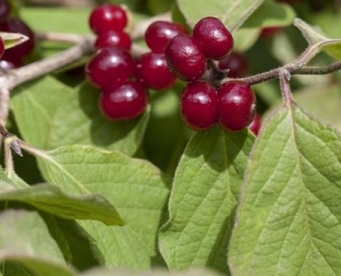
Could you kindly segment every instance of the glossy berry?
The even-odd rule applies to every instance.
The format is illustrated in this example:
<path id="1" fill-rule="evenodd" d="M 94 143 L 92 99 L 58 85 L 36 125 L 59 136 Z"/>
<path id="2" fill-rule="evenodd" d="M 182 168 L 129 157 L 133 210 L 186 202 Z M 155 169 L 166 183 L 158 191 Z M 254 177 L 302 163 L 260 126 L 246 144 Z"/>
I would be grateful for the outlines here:
<path id="1" fill-rule="evenodd" d="M 0 0 L 0 22 L 2 22 L 8 19 L 10 15 L 11 11 L 11 8 L 8 2 L 9 1 L 4 0 Z"/>
<path id="2" fill-rule="evenodd" d="M 186 87 L 182 90 L 181 105 L 181 112 L 182 118 L 184 122 L 188 127 L 198 131 L 206 130 L 213 126 L 217 121 L 218 117 L 217 108 L 216 93 L 215 89 L 212 85 L 207 82 L 201 82 L 198 81 L 194 82 L 188 83 Z"/>
<path id="3" fill-rule="evenodd" d="M 136 66 L 135 75 L 136 79 L 141 80 L 149 87 L 156 90 L 162 90 L 168 88 L 173 85 L 176 79 L 169 69 L 166 62 L 165 55 L 161 53 L 156 53 L 150 52 L 145 54 L 144 54 L 139 57 L 136 62 Z"/>
<path id="4" fill-rule="evenodd" d="M 180 24 L 174 22 L 162 21 L 155 21 L 148 27 L 145 33 L 145 40 L 148 46 L 152 51 L 153 52 L 159 53 L 163 53 L 165 47 L 169 40 L 176 36 L 180 34 L 184 34 L 186 33 L 186 29 Z"/>
<path id="5" fill-rule="evenodd" d="M 167 44 L 165 48 L 165 54 L 168 66 L 169 66 L 174 74 L 179 78 L 186 81 L 191 81 L 199 79 L 205 72 L 207 68 L 207 64 L 205 56 L 203 52 L 199 43 L 189 35 L 183 34 L 184 35 L 179 35 L 171 39 Z"/>
<path id="6" fill-rule="evenodd" d="M 109 31 L 101 32 L 97 37 L 96 41 L 95 42 L 95 47 L 98 49 L 107 47 L 114 46 L 125 48 L 125 49 L 130 50 L 132 42 L 130 37 L 126 32 L 122 31 L 119 31 L 111 30 Z"/>
<path id="7" fill-rule="evenodd" d="M 99 34 L 103 31 L 115 30 L 119 30 L 121 31 L 126 27 L 128 20 L 126 11 L 121 6 L 112 4 L 104 4 L 92 10 L 89 19 L 89 25 L 91 29 L 95 34 Z"/>
<path id="8" fill-rule="evenodd" d="M 244 55 L 238 52 L 233 52 L 231 53 L 220 60 L 219 59 L 218 65 L 219 69 L 224 70 L 228 70 L 228 76 L 231 78 L 236 78 L 245 76 L 248 70 L 248 61 Z"/>
<path id="9" fill-rule="evenodd" d="M 4 55 L 4 59 L 17 63 L 21 61 L 21 60 L 32 52 L 35 46 L 35 37 L 34 33 L 28 25 L 23 21 L 18 18 L 10 18 L 0 24 L 0 31 L 6 32 L 19 33 L 26 35 L 29 39 L 25 42 L 10 49 L 6 50 Z"/>
<path id="10" fill-rule="evenodd" d="M 248 127 L 255 135 L 258 135 L 261 125 L 261 116 L 257 113 L 256 113 L 254 118 L 251 123 Z"/>
<path id="11" fill-rule="evenodd" d="M 256 100 L 254 92 L 248 84 L 240 82 L 227 82 L 222 85 L 217 91 L 217 103 L 219 114 L 219 125 L 223 128 L 230 131 L 237 131 L 241 130 L 245 128 L 251 123 L 254 118 L 255 114 Z"/>
<path id="12" fill-rule="evenodd" d="M 109 47 L 98 50 L 87 63 L 85 70 L 87 78 L 92 85 L 96 87 L 103 87 L 109 83 L 113 81 L 121 80 L 127 80 L 133 75 L 135 67 L 134 61 L 132 57 L 128 51 L 122 48 L 118 47 Z"/>
<path id="13" fill-rule="evenodd" d="M 111 84 L 103 89 L 99 101 L 99 105 L 100 109 L 104 116 L 116 121 L 119 121 L 131 119 L 137 117 L 143 113 L 146 108 L 148 101 L 148 97 L 147 92 L 143 85 L 137 82 L 127 81 L 119 81 Z"/>
<path id="14" fill-rule="evenodd" d="M 227 55 L 233 48 L 234 42 L 232 35 L 229 31 L 219 19 L 214 17 L 205 17 L 196 23 L 193 29 L 193 36 L 196 40 L 200 42 L 204 53 L 208 58 L 216 59 L 220 59 Z"/>

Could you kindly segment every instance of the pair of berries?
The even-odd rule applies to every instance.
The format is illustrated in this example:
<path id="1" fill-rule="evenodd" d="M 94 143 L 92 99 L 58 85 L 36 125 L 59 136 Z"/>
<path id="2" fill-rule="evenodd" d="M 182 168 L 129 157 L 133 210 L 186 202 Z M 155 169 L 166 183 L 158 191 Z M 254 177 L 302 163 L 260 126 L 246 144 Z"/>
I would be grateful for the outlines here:
<path id="1" fill-rule="evenodd" d="M 187 126 L 195 130 L 200 131 L 208 129 L 218 122 L 219 125 L 224 129 L 230 131 L 239 131 L 247 127 L 253 120 L 255 116 L 255 111 L 256 103 L 255 95 L 251 88 L 248 84 L 240 82 L 228 82 L 223 84 L 216 91 L 215 87 L 206 81 L 195 81 L 187 84 L 187 86 L 182 90 L 181 105 L 181 113 L 183 120 Z"/>
<path id="2" fill-rule="evenodd" d="M 116 46 L 124 48 L 130 50 L 132 42 L 130 36 L 125 30 L 128 24 L 128 20 L 127 9 L 123 6 L 109 4 L 105 4 L 93 9 L 89 17 L 89 26 L 92 31 L 96 36 L 95 47 L 98 49 L 111 46 Z"/>
<path id="3" fill-rule="evenodd" d="M 142 55 L 136 60 L 136 66 L 135 77 L 146 84 L 150 88 L 156 90 L 164 90 L 171 87 L 176 82 L 176 78 L 169 69 L 164 51 L 167 44 L 172 38 L 186 33 L 186 29 L 181 25 L 177 23 L 165 21 L 156 21 L 147 27 L 144 38 L 146 43 L 150 49 L 150 52 Z"/>
<path id="4" fill-rule="evenodd" d="M 193 29 L 192 35 L 185 34 L 179 35 L 170 40 L 165 47 L 165 53 L 168 64 L 175 75 L 179 78 L 186 81 L 192 81 L 197 80 L 203 76 L 207 69 L 207 59 L 220 60 L 229 54 L 233 47 L 234 41 L 232 35 L 220 20 L 214 17 L 206 17 L 197 22 Z"/>

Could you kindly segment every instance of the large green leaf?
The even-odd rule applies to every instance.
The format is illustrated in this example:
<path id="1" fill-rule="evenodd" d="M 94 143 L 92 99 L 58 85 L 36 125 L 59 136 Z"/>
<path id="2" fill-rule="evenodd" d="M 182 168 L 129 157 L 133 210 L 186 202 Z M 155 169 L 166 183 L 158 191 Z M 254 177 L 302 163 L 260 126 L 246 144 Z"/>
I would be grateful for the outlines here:
<path id="1" fill-rule="evenodd" d="M 295 17 L 295 12 L 291 6 L 289 5 L 269 0 L 265 0 L 263 4 L 248 18 L 242 26 L 244 28 L 264 27 L 279 26 L 286 26 L 291 25 Z"/>
<path id="2" fill-rule="evenodd" d="M 246 131 L 235 133 L 226 133 L 217 127 L 209 131 L 196 134 L 187 147 L 177 169 L 173 183 L 169 206 L 169 221 L 162 229 L 159 237 L 160 249 L 162 254 L 170 269 L 175 270 L 186 269 L 192 267 L 210 267 L 228 274 L 227 261 L 227 247 L 234 219 L 234 212 L 237 202 L 238 195 L 250 149 L 253 143 L 253 137 Z"/>
<path id="3" fill-rule="evenodd" d="M 244 275 L 340 275 L 341 269 L 339 258 L 341 251 L 341 242 L 340 238 L 341 228 L 341 150 L 341 133 L 329 126 L 313 118 L 299 107 L 294 105 L 280 107 L 267 119 L 250 155 L 246 178 L 241 190 L 235 225 L 230 242 L 229 263 L 232 274 L 236 276 Z"/>
<path id="4" fill-rule="evenodd" d="M 297 91 L 294 94 L 295 101 L 296 101 L 305 108 L 320 118 L 322 118 L 332 124 L 341 129 L 341 119 L 340 115 L 341 97 L 340 89 L 338 84 L 334 84 L 332 85 L 323 83 L 319 84 L 315 83 L 315 85 L 306 87 Z"/>
<path id="5" fill-rule="evenodd" d="M 48 148 L 48 135 L 51 130 L 53 119 L 59 107 L 65 104 L 72 90 L 55 79 L 49 76 L 40 79 L 23 85 L 15 89 L 11 101 L 11 107 L 14 113 L 17 125 L 26 142 L 37 147 L 44 149 Z"/>
<path id="6" fill-rule="evenodd" d="M 62 255 L 56 243 L 51 237 L 47 228 L 44 222 L 37 213 L 33 212 L 19 211 L 6 211 L 0 214 L 0 260 L 4 262 L 8 261 L 12 261 L 20 264 L 28 269 L 38 276 L 44 276 L 48 275 L 55 276 L 70 276 L 74 275 L 73 271 L 66 265 Z M 6 263 L 3 263 L 2 268 L 6 271 Z"/>
<path id="7" fill-rule="evenodd" d="M 194 24 L 202 18 L 208 16 L 214 16 L 220 19 L 227 26 L 229 30 L 233 32 L 237 30 L 244 22 L 259 6 L 264 0 L 227 0 L 223 1 L 219 0 L 211 0 L 209 3 L 205 0 L 198 0 L 194 2 L 193 0 L 177 0 L 176 2 L 180 11 L 187 21 L 187 22 L 192 28 Z"/>
<path id="8" fill-rule="evenodd" d="M 123 221 L 118 214 L 115 208 L 102 196 L 97 195 L 75 196 L 70 195 L 61 191 L 61 189 L 55 186 L 46 184 L 42 184 L 7 192 L 3 192 L 2 188 L 3 184 L 0 181 L 0 186 L 2 191 L 0 194 L 0 201 L 18 201 L 27 203 L 36 207 L 36 208 L 67 219 L 76 219 L 97 220 L 109 225 L 122 225 Z"/>
<path id="9" fill-rule="evenodd" d="M 56 148 L 60 146 L 74 144 L 84 144 L 97 146 L 112 150 L 118 150 L 131 155 L 135 153 L 142 141 L 149 117 L 149 110 L 141 117 L 137 119 L 123 122 L 114 122 L 107 119 L 101 115 L 98 106 L 99 91 L 93 88 L 86 83 L 69 96 L 66 103 L 58 109 L 54 118 L 49 136 L 49 148 Z"/>
<path id="10" fill-rule="evenodd" d="M 97 268 L 85 272 L 80 274 L 80 276 L 112 276 L 116 275 L 123 276 L 174 276 L 217 276 L 221 275 L 219 274 L 214 271 L 213 271 L 206 269 L 191 269 L 186 271 L 178 272 L 170 272 L 164 269 L 154 269 L 150 271 L 146 272 L 138 272 L 126 269 L 120 269 L 110 270 L 102 268 Z"/>
<path id="11" fill-rule="evenodd" d="M 168 178 L 162 175 L 158 169 L 145 161 L 131 158 L 118 152 L 112 152 L 100 150 L 94 147 L 77 145 L 63 147 L 50 152 L 42 152 L 38 154 L 40 164 L 43 174 L 48 181 L 73 194 L 81 195 L 96 194 L 104 195 L 115 206 L 126 222 L 126 226 L 120 227 L 113 226 L 109 227 L 95 221 L 80 221 L 79 223 L 87 234 L 91 236 L 97 255 L 101 257 L 101 261 L 110 267 L 132 267 L 140 269 L 147 268 L 151 265 L 151 257 L 156 255 L 156 234 L 160 225 L 163 221 L 165 206 L 168 195 Z"/>

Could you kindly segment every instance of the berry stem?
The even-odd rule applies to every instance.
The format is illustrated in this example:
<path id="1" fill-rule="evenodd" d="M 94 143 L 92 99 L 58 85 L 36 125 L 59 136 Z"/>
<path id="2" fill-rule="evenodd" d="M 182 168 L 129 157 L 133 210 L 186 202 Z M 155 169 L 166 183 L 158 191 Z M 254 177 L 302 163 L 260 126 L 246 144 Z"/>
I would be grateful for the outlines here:
<path id="1" fill-rule="evenodd" d="M 269 71 L 254 75 L 249 77 L 239 78 L 225 78 L 220 82 L 223 83 L 230 81 L 240 81 L 245 82 L 251 85 L 257 84 L 263 82 L 278 78 L 280 73 L 283 69 L 287 70 L 291 75 L 322 75 L 331 73 L 337 71 L 341 69 L 341 61 L 337 61 L 327 66 L 315 67 L 300 67 L 296 65 L 289 65 L 291 66 L 285 65 L 285 66 L 269 70 Z"/>
<path id="2" fill-rule="evenodd" d="M 2 125 L 0 123 L 0 129 L 1 139 L 4 139 L 5 143 L 5 147 L 7 144 L 14 152 L 20 156 L 22 156 L 22 154 L 20 146 L 18 142 L 18 139 L 11 133 Z"/>
<path id="3" fill-rule="evenodd" d="M 69 33 L 50 32 L 46 32 L 44 33 L 37 33 L 36 35 L 36 39 L 45 41 L 44 40 L 60 42 L 68 42 L 74 44 L 80 44 L 86 39 L 92 40 L 94 43 L 95 39 L 95 36 L 93 35 L 81 35 Z"/>
<path id="4" fill-rule="evenodd" d="M 279 73 L 280 86 L 282 94 L 284 101 L 287 106 L 290 106 L 292 102 L 293 101 L 292 96 L 290 85 L 291 74 L 290 73 L 287 69 L 281 69 Z"/>
<path id="5" fill-rule="evenodd" d="M 217 65 L 212 59 L 208 59 L 207 62 L 210 69 L 210 74 L 209 78 L 212 83 L 217 86 L 219 86 L 219 83 L 214 83 L 226 77 L 228 71 L 220 70 Z"/>

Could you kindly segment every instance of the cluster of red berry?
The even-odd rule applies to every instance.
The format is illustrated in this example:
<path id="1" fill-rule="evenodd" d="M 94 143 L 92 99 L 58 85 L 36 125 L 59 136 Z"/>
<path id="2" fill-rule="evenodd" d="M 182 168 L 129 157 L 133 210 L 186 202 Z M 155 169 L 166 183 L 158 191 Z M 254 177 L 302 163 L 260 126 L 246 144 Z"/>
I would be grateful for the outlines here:
<path id="1" fill-rule="evenodd" d="M 19 33 L 26 35 L 29 39 L 25 42 L 19 45 L 4 51 L 4 44 L 2 39 L 0 45 L 1 43 L 0 51 L 1 55 L 0 66 L 3 69 L 10 69 L 17 68 L 23 65 L 24 59 L 34 50 L 35 44 L 35 37 L 34 33 L 28 25 L 18 17 L 14 17 L 12 11 L 11 7 L 8 1 L 2 0 L 0 3 L 0 32 Z"/>
<path id="2" fill-rule="evenodd" d="M 89 20 L 90 27 L 97 36 L 95 44 L 97 50 L 86 65 L 86 76 L 90 83 L 101 90 L 99 105 L 103 114 L 110 119 L 117 121 L 135 118 L 143 113 L 148 103 L 148 89 L 158 90 L 164 90 L 172 86 L 178 78 L 189 82 L 182 91 L 181 104 L 181 114 L 186 125 L 195 130 L 206 130 L 217 122 L 225 129 L 232 131 L 237 131 L 246 127 L 253 121 L 255 114 L 255 96 L 249 84 L 238 82 L 228 82 L 218 87 L 213 85 L 214 79 L 202 80 L 205 74 L 210 71 L 210 61 L 217 62 L 217 67 L 223 75 L 233 77 L 233 70 L 229 71 L 233 58 L 241 59 L 237 54 L 231 53 L 234 41 L 231 34 L 219 19 L 212 17 L 203 18 L 194 26 L 192 34 L 188 34 L 185 28 L 178 23 L 165 21 L 157 21 L 151 24 L 147 29 L 144 37 L 150 51 L 134 59 L 129 51 L 131 46 L 131 37 L 124 31 L 128 22 L 126 10 L 118 5 L 106 4 L 96 8 L 91 12 Z"/>
<path id="3" fill-rule="evenodd" d="M 117 121 L 135 118 L 143 113 L 148 103 L 148 89 L 163 90 L 173 85 L 176 79 L 168 68 L 164 52 L 164 47 L 171 38 L 186 31 L 184 27 L 178 24 L 164 21 L 158 21 L 150 25 L 145 34 L 145 40 L 151 51 L 140 56 L 134 59 L 130 53 L 131 39 L 124 31 L 128 23 L 126 10 L 121 6 L 109 4 L 105 4 L 96 8 L 91 12 L 89 20 L 90 27 L 97 36 L 95 44 L 97 50 L 88 62 L 86 66 L 86 76 L 90 83 L 101 90 L 101 95 L 99 99 L 99 105 L 103 114 L 110 119 Z M 129 43 L 127 43 L 126 35 L 129 39 Z"/>

